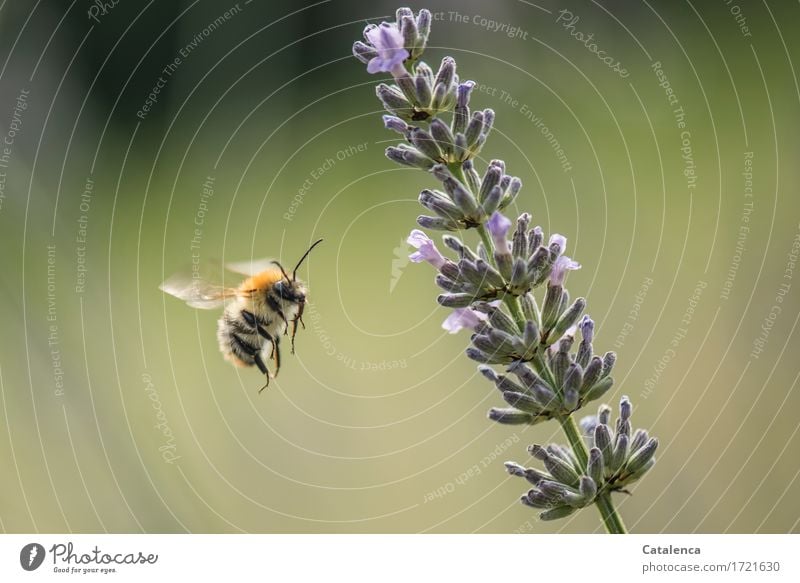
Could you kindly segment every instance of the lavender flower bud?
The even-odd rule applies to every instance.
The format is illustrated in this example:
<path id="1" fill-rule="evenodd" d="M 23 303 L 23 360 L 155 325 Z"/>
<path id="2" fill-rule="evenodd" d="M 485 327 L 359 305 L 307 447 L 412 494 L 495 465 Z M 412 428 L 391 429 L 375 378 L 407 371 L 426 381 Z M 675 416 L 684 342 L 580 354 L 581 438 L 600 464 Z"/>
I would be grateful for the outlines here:
<path id="1" fill-rule="evenodd" d="M 591 359 L 584 372 L 583 381 L 579 390 L 580 394 L 584 394 L 600 379 L 600 375 L 602 368 L 602 360 L 596 356 Z"/>
<path id="2" fill-rule="evenodd" d="M 546 384 L 533 370 L 530 366 L 520 361 L 515 361 L 508 366 L 508 371 L 516 375 L 523 384 L 528 390 L 533 390 L 534 386 L 546 386 Z"/>
<path id="3" fill-rule="evenodd" d="M 608 405 L 604 404 L 599 407 L 598 412 L 598 424 L 608 425 L 610 419 L 611 409 Z"/>
<path id="4" fill-rule="evenodd" d="M 520 410 L 536 414 L 540 413 L 542 410 L 538 403 L 532 398 L 526 394 L 508 391 L 503 393 L 503 397 L 506 402 L 513 407 Z"/>
<path id="5" fill-rule="evenodd" d="M 553 326 L 556 322 L 560 314 L 560 310 L 561 302 L 564 291 L 562 286 L 548 285 L 547 288 L 541 316 L 542 320 L 542 327 L 546 330 L 551 330 Z M 559 339 L 556 336 L 554 340 Z"/>
<path id="6" fill-rule="evenodd" d="M 609 375 L 612 370 L 616 360 L 616 353 L 609 351 L 604 355 L 603 360 L 603 369 L 601 373 L 601 377 L 605 377 Z"/>
<path id="7" fill-rule="evenodd" d="M 519 259 L 527 256 L 527 241 L 526 232 L 530 219 L 530 215 L 528 213 L 524 213 L 517 218 L 517 226 L 512 237 L 512 254 Z"/>
<path id="8" fill-rule="evenodd" d="M 456 64 L 454 59 L 450 57 L 443 57 L 439 70 L 436 76 L 434 86 L 443 85 L 448 91 L 455 77 Z"/>
<path id="9" fill-rule="evenodd" d="M 504 462 L 504 465 L 509 474 L 514 476 L 523 477 L 525 476 L 525 468 L 515 462 L 511 461 L 506 461 L 508 462 Z"/>
<path id="10" fill-rule="evenodd" d="M 425 170 L 430 170 L 433 165 L 433 161 L 414 148 L 402 143 L 398 146 L 388 146 L 385 152 L 386 157 L 391 160 L 407 166 L 418 168 Z"/>
<path id="11" fill-rule="evenodd" d="M 436 111 L 439 111 L 445 109 L 445 102 L 447 97 L 448 89 L 444 84 L 438 84 L 434 85 L 430 108 Z"/>
<path id="12" fill-rule="evenodd" d="M 455 135 L 454 144 L 454 158 L 458 161 L 462 161 L 468 159 L 468 156 L 466 139 L 463 134 L 459 133 Z"/>
<path id="13" fill-rule="evenodd" d="M 541 520 L 546 521 L 554 520 L 564 518 L 570 515 L 575 512 L 578 508 L 566 505 L 568 506 L 559 506 L 542 512 L 539 516 Z"/>
<path id="14" fill-rule="evenodd" d="M 414 84 L 416 95 L 416 100 L 422 108 L 427 108 L 431 107 L 432 98 L 433 96 L 431 83 L 427 76 L 419 73 L 419 66 L 418 71 L 414 79 Z"/>
<path id="15" fill-rule="evenodd" d="M 429 36 L 432 16 L 429 10 L 425 9 L 421 9 L 418 13 L 417 20 L 417 25 L 418 33 L 421 39 L 421 47 L 423 50 Z"/>
<path id="16" fill-rule="evenodd" d="M 487 283 L 491 286 L 498 288 L 500 288 L 504 285 L 504 281 L 502 277 L 488 262 L 483 259 L 479 259 L 475 263 L 476 268 Z"/>
<path id="17" fill-rule="evenodd" d="M 412 128 L 409 134 L 409 139 L 414 146 L 423 154 L 435 162 L 442 162 L 442 154 L 430 133 L 420 128 Z"/>
<path id="18" fill-rule="evenodd" d="M 504 424 L 513 425 L 530 424 L 534 422 L 534 416 L 530 414 L 512 408 L 512 409 L 491 408 L 488 413 L 488 419 Z"/>
<path id="19" fill-rule="evenodd" d="M 613 474 L 619 471 L 627 458 L 629 451 L 629 439 L 627 435 L 623 434 L 617 434 L 610 462 L 607 465 L 607 471 Z"/>
<path id="20" fill-rule="evenodd" d="M 633 474 L 637 472 L 653 459 L 656 450 L 658 446 L 658 441 L 656 438 L 652 438 L 647 441 L 645 445 L 635 451 L 629 458 L 625 467 L 626 472 Z"/>
<path id="21" fill-rule="evenodd" d="M 363 42 L 359 41 L 356 41 L 352 48 L 353 55 L 359 60 L 366 65 L 371 59 L 378 57 L 378 53 L 374 49 Z"/>
<path id="22" fill-rule="evenodd" d="M 631 442 L 631 452 L 634 453 L 644 445 L 648 440 L 648 432 L 643 429 L 637 429 L 634 433 Z"/>
<path id="23" fill-rule="evenodd" d="M 501 202 L 500 200 L 500 210 L 502 210 L 512 203 L 516 199 L 519 192 L 522 187 L 522 180 L 521 180 L 515 176 L 509 183 L 508 187 L 506 189 L 506 193 Z"/>
<path id="24" fill-rule="evenodd" d="M 595 428 L 594 441 L 595 447 L 601 451 L 604 464 L 607 465 L 610 463 L 612 454 L 612 443 L 610 431 L 607 425 L 601 423 Z"/>
<path id="25" fill-rule="evenodd" d="M 593 340 L 594 327 L 594 323 L 592 319 L 586 314 L 582 319 L 579 325 L 580 331 L 581 329 L 582 339 L 587 343 L 591 344 Z"/>
<path id="26" fill-rule="evenodd" d="M 482 204 L 483 211 L 488 217 L 498 210 L 503 194 L 501 188 L 498 186 L 494 186 L 484 200 Z"/>
<path id="27" fill-rule="evenodd" d="M 403 38 L 403 43 L 406 48 L 414 48 L 418 41 L 418 32 L 416 22 L 409 9 L 409 14 L 403 15 L 402 18 L 398 16 L 397 22 L 400 23 L 400 31 Z"/>
<path id="28" fill-rule="evenodd" d="M 627 421 L 631 418 L 632 412 L 632 404 L 627 396 L 622 396 L 620 403 L 620 415 L 619 419 L 623 421 Z"/>
<path id="29" fill-rule="evenodd" d="M 577 405 L 578 392 L 581 384 L 583 375 L 581 367 L 575 363 L 571 363 L 568 367 L 564 377 L 563 387 L 565 391 L 574 391 L 575 395 L 576 405 Z M 567 408 L 571 409 L 575 406 Z"/>
<path id="30" fill-rule="evenodd" d="M 467 146 L 470 150 L 475 147 L 482 132 L 484 125 L 484 113 L 477 111 L 473 113 L 464 133 Z"/>
<path id="31" fill-rule="evenodd" d="M 411 9 L 407 7 L 401 7 L 396 10 L 396 22 L 400 23 L 405 17 L 413 17 L 413 13 Z"/>
<path id="32" fill-rule="evenodd" d="M 410 118 L 413 112 L 412 105 L 403 93 L 396 87 L 391 87 L 382 82 L 376 88 L 376 94 L 383 105 L 385 109 L 402 117 Z"/>
<path id="33" fill-rule="evenodd" d="M 597 484 L 593 478 L 589 476 L 582 476 L 580 479 L 579 492 L 583 495 L 584 499 L 588 501 L 592 501 L 597 493 Z"/>
<path id="34" fill-rule="evenodd" d="M 508 358 L 502 355 L 491 354 L 478 349 L 473 346 L 469 346 L 465 352 L 467 357 L 477 362 L 485 364 L 503 364 L 508 362 Z"/>
<path id="35" fill-rule="evenodd" d="M 526 319 L 531 321 L 539 325 L 540 321 L 540 316 L 538 306 L 534 297 L 531 293 L 526 293 L 521 296 L 521 301 L 523 313 Z"/>
<path id="36" fill-rule="evenodd" d="M 467 121 L 469 114 L 469 110 L 468 106 L 469 100 L 469 96 L 475 84 L 473 81 L 466 81 L 458 85 L 456 92 L 456 104 L 453 117 L 453 131 L 455 134 L 464 133 L 467 126 Z"/>
<path id="37" fill-rule="evenodd" d="M 455 146 L 454 141 L 454 137 L 449 128 L 443 121 L 435 117 L 429 124 L 431 135 L 435 141 L 437 146 L 446 157 L 450 157 L 453 155 Z"/>
<path id="38" fill-rule="evenodd" d="M 407 123 L 398 117 L 390 115 L 384 115 L 383 118 L 384 124 L 387 129 L 390 129 L 404 136 L 407 136 L 409 129 L 409 127 Z"/>
<path id="39" fill-rule="evenodd" d="M 583 298 L 577 298 L 573 304 L 568 308 L 558 320 L 549 335 L 551 338 L 559 338 L 571 327 L 576 323 L 586 306 L 586 300 Z"/>
<path id="40" fill-rule="evenodd" d="M 421 205 L 437 214 L 441 217 L 455 221 L 463 219 L 463 213 L 451 200 L 442 193 L 426 189 L 421 191 L 418 199 Z"/>
<path id="41" fill-rule="evenodd" d="M 528 237 L 528 254 L 532 254 L 542 245 L 543 239 L 543 233 L 541 227 L 537 226 L 529 232 Z"/>
<path id="42" fill-rule="evenodd" d="M 526 505 L 539 509 L 551 508 L 552 504 L 551 500 L 540 491 L 532 489 L 525 495 L 521 497 L 521 502 Z"/>
<path id="43" fill-rule="evenodd" d="M 480 187 L 478 198 L 481 202 L 485 200 L 489 194 L 489 193 L 494 187 L 499 185 L 502 175 L 502 171 L 498 165 L 493 164 L 489 166 L 484 174 Z"/>
<path id="44" fill-rule="evenodd" d="M 480 184 L 480 177 L 474 167 L 472 160 L 465 160 L 462 165 L 463 170 L 467 181 L 467 185 L 472 192 L 479 192 Z M 488 212 L 486 212 L 487 216 L 492 214 Z"/>
<path id="45" fill-rule="evenodd" d="M 469 306 L 475 298 L 470 294 L 460 293 L 454 294 L 442 294 L 437 297 L 437 302 L 444 307 L 459 308 L 463 308 Z"/>
<path id="46" fill-rule="evenodd" d="M 586 392 L 583 399 L 584 402 L 590 402 L 601 397 L 610 389 L 613 384 L 613 377 L 607 377 L 602 379 L 588 390 Z"/>
<path id="47" fill-rule="evenodd" d="M 523 340 L 528 350 L 533 351 L 538 347 L 540 339 L 538 326 L 533 320 L 527 320 L 525 323 L 525 328 L 523 332 Z"/>
<path id="48" fill-rule="evenodd" d="M 416 220 L 417 224 L 423 228 L 432 230 L 453 231 L 457 231 L 460 229 L 460 225 L 456 222 L 446 219 L 438 217 L 431 217 L 423 215 L 419 215 Z"/>
<path id="49" fill-rule="evenodd" d="M 587 469 L 588 476 L 592 478 L 596 484 L 603 484 L 604 468 L 603 457 L 600 449 L 596 447 L 592 447 L 589 452 L 589 459 Z"/>

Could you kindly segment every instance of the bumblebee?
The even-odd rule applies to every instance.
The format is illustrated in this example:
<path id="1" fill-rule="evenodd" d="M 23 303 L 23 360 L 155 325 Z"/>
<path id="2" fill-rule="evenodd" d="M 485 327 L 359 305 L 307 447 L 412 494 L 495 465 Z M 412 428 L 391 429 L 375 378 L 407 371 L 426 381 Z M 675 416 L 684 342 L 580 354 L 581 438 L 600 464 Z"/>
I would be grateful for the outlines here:
<path id="1" fill-rule="evenodd" d="M 259 392 L 269 385 L 270 378 L 277 376 L 281 366 L 280 337 L 288 335 L 291 326 L 291 353 L 295 352 L 295 338 L 299 325 L 305 327 L 302 318 L 308 291 L 304 283 L 296 278 L 297 270 L 310 253 L 323 239 L 314 242 L 296 264 L 290 277 L 279 261 L 268 259 L 251 262 L 227 264 L 226 268 L 230 271 L 248 276 L 239 286 L 231 288 L 218 285 L 203 277 L 198 277 L 196 272 L 191 274 L 178 273 L 165 281 L 158 287 L 163 291 L 184 301 L 191 307 L 201 309 L 213 309 L 225 306 L 218 323 L 217 336 L 220 349 L 225 359 L 237 366 L 246 367 L 255 365 L 266 377 L 266 383 Z M 274 363 L 274 371 L 270 371 L 264 361 L 271 359 Z"/>

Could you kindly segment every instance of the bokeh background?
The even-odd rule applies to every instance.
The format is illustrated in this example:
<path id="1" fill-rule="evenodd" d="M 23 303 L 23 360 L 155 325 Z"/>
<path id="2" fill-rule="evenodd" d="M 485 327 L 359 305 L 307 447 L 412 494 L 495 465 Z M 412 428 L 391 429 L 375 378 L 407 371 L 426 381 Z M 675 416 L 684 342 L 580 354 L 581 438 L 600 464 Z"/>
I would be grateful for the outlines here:
<path id="1" fill-rule="evenodd" d="M 556 523 L 543 523 L 517 501 L 526 485 L 504 473 L 504 460 L 528 461 L 526 445 L 564 439 L 554 422 L 527 429 L 494 425 L 484 415 L 502 400 L 462 353 L 469 338 L 444 332 L 430 267 L 408 263 L 405 239 L 419 211 L 416 194 L 434 182 L 422 172 L 394 166 L 382 154 L 396 136 L 383 129 L 372 76 L 349 53 L 365 25 L 392 15 L 397 5 L 385 2 L 162 2 L 38 2 L 0 2 L 0 141 L 0 221 L 3 257 L 0 356 L 0 529 L 9 532 L 596 532 L 602 527 L 593 508 Z M 495 130 L 481 155 L 503 159 L 524 184 L 517 211 L 529 210 L 547 232 L 562 232 L 583 268 L 568 277 L 572 296 L 584 295 L 598 327 L 595 348 L 619 353 L 610 403 L 627 393 L 635 403 L 634 425 L 647 428 L 662 441 L 657 466 L 629 495 L 617 497 L 621 513 L 634 532 L 797 532 L 800 528 L 798 344 L 800 305 L 798 165 L 800 108 L 796 23 L 800 6 L 786 2 L 460 1 L 431 1 L 423 5 L 437 13 L 426 61 L 455 56 L 461 76 L 483 84 L 472 104 L 497 110 Z M 234 369 L 220 358 L 215 338 L 217 312 L 193 310 L 157 289 L 164 277 L 191 264 L 193 251 L 207 261 L 273 256 L 292 264 L 318 236 L 326 239 L 301 271 L 311 290 L 311 303 L 295 357 L 286 356 L 280 376 L 261 395 L 262 377 L 254 370 Z M 605 65 L 569 32 L 584 32 L 626 69 L 625 77 Z M 558 21 L 562 9 L 579 18 L 570 30 Z M 667 79 L 678 103 L 670 104 L 660 73 Z M 157 100 L 142 110 L 161 77 Z"/>

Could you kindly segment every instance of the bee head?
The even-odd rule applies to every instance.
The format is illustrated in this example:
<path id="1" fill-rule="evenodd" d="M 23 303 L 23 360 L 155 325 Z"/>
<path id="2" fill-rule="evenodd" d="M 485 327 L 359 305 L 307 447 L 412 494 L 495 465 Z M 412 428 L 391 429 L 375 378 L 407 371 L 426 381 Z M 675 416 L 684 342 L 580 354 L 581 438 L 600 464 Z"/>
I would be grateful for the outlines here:
<path id="1" fill-rule="evenodd" d="M 304 304 L 306 297 L 306 289 L 303 283 L 297 280 L 296 276 L 298 268 L 308 256 L 311 251 L 323 240 L 320 239 L 313 243 L 300 259 L 293 270 L 291 278 L 279 262 L 274 262 L 281 270 L 283 278 L 273 286 L 275 293 L 284 301 L 300 304 Z"/>
<path id="2" fill-rule="evenodd" d="M 306 297 L 306 291 L 305 286 L 302 281 L 283 279 L 274 284 L 273 288 L 276 295 L 282 300 L 288 302 L 301 304 L 305 303 Z"/>

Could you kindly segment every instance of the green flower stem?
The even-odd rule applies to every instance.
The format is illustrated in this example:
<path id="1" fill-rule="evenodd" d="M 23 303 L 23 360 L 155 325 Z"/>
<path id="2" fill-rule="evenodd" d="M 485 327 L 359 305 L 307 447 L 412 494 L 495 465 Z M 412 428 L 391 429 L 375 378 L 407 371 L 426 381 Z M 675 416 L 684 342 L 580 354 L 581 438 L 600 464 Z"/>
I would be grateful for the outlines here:
<path id="1" fill-rule="evenodd" d="M 598 494 L 595 502 L 598 507 L 606 529 L 609 534 L 627 534 L 626 528 L 614 506 L 609 492 L 602 492 Z M 571 447 L 579 462 L 585 468 L 588 464 L 588 452 L 572 415 L 558 417 L 558 420 L 570 443 Z"/>
<path id="2" fill-rule="evenodd" d="M 620 516 L 614 507 L 611 498 L 610 492 L 603 492 L 598 495 L 595 502 L 599 509 L 605 525 L 607 532 L 611 534 L 627 534 L 626 528 Z"/>

